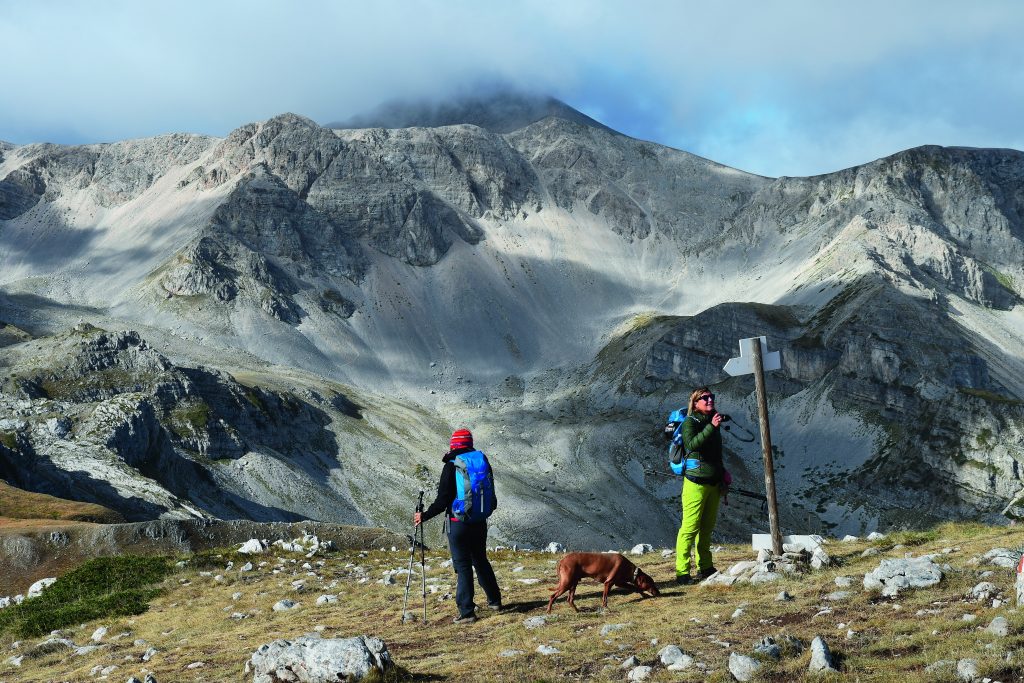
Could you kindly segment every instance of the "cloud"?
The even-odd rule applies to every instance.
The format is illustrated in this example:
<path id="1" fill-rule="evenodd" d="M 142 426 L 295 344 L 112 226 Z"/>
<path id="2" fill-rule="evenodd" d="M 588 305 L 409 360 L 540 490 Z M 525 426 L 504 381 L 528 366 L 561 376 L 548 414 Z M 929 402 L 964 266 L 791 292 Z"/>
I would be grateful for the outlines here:
<path id="1" fill-rule="evenodd" d="M 143 3 L 118 0 L 97 3 L 72 1 L 0 4 L 0 57 L 8 66 L 0 109 L 0 139 L 16 141 L 92 142 L 183 131 L 222 135 L 244 123 L 291 110 L 322 122 L 345 119 L 394 99 L 443 99 L 493 81 L 557 97 L 624 133 L 680 147 L 731 165 L 768 175 L 816 173 L 858 163 L 922 142 L 1021 147 L 1019 122 L 1024 111 L 1024 50 L 1015 32 L 1024 18 L 1024 4 L 995 1 L 970 5 L 950 1 L 862 2 L 852 6 L 817 2 L 631 3 L 527 0 L 498 4 L 464 0 L 357 3 L 320 0 L 297 3 L 258 1 Z"/>

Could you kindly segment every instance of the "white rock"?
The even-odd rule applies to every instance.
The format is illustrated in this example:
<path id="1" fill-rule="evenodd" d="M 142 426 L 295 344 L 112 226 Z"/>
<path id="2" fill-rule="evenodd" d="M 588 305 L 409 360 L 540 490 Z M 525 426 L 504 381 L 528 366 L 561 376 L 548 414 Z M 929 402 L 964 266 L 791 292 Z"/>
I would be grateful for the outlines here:
<path id="1" fill-rule="evenodd" d="M 338 602 L 338 596 L 331 594 L 326 594 L 318 597 L 316 601 L 316 605 L 334 604 Z"/>
<path id="2" fill-rule="evenodd" d="M 962 659 L 957 662 L 956 671 L 958 679 L 967 683 L 971 683 L 979 679 L 979 673 L 977 660 L 971 659 Z"/>
<path id="3" fill-rule="evenodd" d="M 744 683 L 751 680 L 761 668 L 761 664 L 751 657 L 732 652 L 729 658 L 728 667 L 730 672 L 737 681 Z"/>
<path id="4" fill-rule="evenodd" d="M 985 630 L 985 631 L 995 636 L 1004 637 L 1009 635 L 1009 627 L 1007 619 L 1002 616 L 996 616 Z"/>
<path id="5" fill-rule="evenodd" d="M 108 632 L 108 628 L 101 626 L 94 631 L 91 636 L 91 640 L 98 643 L 102 641 L 106 636 Z"/>
<path id="6" fill-rule="evenodd" d="M 629 672 L 627 679 L 630 681 L 646 681 L 651 675 L 652 671 L 652 667 L 648 666 L 637 666 Z"/>
<path id="7" fill-rule="evenodd" d="M 617 624 L 607 624 L 603 626 L 600 632 L 601 636 L 607 636 L 612 633 L 622 630 L 633 624 L 631 623 L 621 623 Z"/>
<path id="8" fill-rule="evenodd" d="M 261 540 L 253 538 L 242 544 L 238 551 L 240 554 L 259 554 L 265 552 L 268 546 Z"/>
<path id="9" fill-rule="evenodd" d="M 299 607 L 300 603 L 297 603 L 288 599 L 283 599 L 274 604 L 272 608 L 273 611 L 284 611 L 294 609 Z"/>
<path id="10" fill-rule="evenodd" d="M 645 553 L 653 552 L 653 547 L 649 544 L 637 544 L 630 550 L 630 554 L 637 556 L 647 554 Z"/>
<path id="11" fill-rule="evenodd" d="M 528 629 L 534 629 L 546 625 L 547 621 L 546 616 L 536 616 L 527 618 L 523 621 L 523 625 Z"/>
<path id="12" fill-rule="evenodd" d="M 551 646 L 545 645 L 541 645 L 537 647 L 536 652 L 543 655 L 548 656 L 559 653 L 561 651 L 556 648 Z"/>
<path id="13" fill-rule="evenodd" d="M 551 542 L 545 547 L 545 552 L 552 553 L 562 553 L 566 551 L 565 546 L 560 543 L 555 542 Z"/>
<path id="14" fill-rule="evenodd" d="M 860 540 L 860 538 L 856 536 L 852 535 L 846 535 L 840 540 L 843 542 L 856 542 Z"/>
<path id="15" fill-rule="evenodd" d="M 253 673 L 253 683 L 271 683 L 280 679 L 275 674 L 279 671 L 302 671 L 305 677 L 291 680 L 322 681 L 361 680 L 371 674 L 382 675 L 393 667 L 393 662 L 384 642 L 377 638 L 362 635 L 354 638 L 332 639 L 302 637 L 295 640 L 279 640 L 263 645 L 257 649 L 245 666 L 245 675 Z"/>
<path id="16" fill-rule="evenodd" d="M 868 534 L 867 540 L 874 541 L 881 540 L 885 538 L 885 534 L 875 531 Z"/>
<path id="17" fill-rule="evenodd" d="M 824 671 L 834 671 L 836 670 L 831 653 L 824 639 L 816 635 L 811 644 L 811 658 L 809 666 L 809 670 L 813 673 Z"/>
<path id="18" fill-rule="evenodd" d="M 56 582 L 57 578 L 53 577 L 44 578 L 37 581 L 30 586 L 26 594 L 26 599 L 31 599 L 37 597 L 42 594 L 43 590 Z"/>
<path id="19" fill-rule="evenodd" d="M 505 657 L 515 657 L 526 653 L 521 650 L 509 649 L 507 650 L 503 650 L 498 656 Z"/>

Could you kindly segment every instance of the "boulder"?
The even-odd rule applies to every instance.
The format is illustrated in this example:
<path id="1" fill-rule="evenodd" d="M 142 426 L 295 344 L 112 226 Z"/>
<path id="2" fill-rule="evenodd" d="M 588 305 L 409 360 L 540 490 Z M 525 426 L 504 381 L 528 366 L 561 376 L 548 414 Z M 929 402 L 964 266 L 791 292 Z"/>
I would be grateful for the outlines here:
<path id="1" fill-rule="evenodd" d="M 285 681 L 297 683 L 324 683 L 342 680 L 360 681 L 375 672 L 381 676 L 393 667 L 393 662 L 384 642 L 377 638 L 363 635 L 351 638 L 329 639 L 303 637 L 296 640 L 276 640 L 257 649 L 246 664 L 245 674 L 253 673 L 253 683 L 281 683 Z"/>
<path id="2" fill-rule="evenodd" d="M 546 546 L 545 551 L 551 553 L 562 553 L 566 551 L 565 546 L 559 543 L 555 542 L 551 542 Z"/>
<path id="3" fill-rule="evenodd" d="M 26 594 L 26 599 L 29 599 L 37 597 L 42 594 L 43 590 L 55 583 L 57 579 L 53 576 L 48 578 L 44 578 L 37 581 L 30 586 Z"/>
<path id="4" fill-rule="evenodd" d="M 643 555 L 650 552 L 653 552 L 653 547 L 649 544 L 637 544 L 631 549 L 630 554 L 636 556 Z"/>
<path id="5" fill-rule="evenodd" d="M 899 591 L 908 588 L 926 588 L 937 584 L 943 579 L 943 573 L 940 567 L 927 555 L 919 558 L 891 559 L 882 560 L 878 568 L 866 574 L 863 583 L 865 590 L 880 590 L 884 596 L 897 596 Z"/>
<path id="6" fill-rule="evenodd" d="M 826 643 L 822 637 L 816 635 L 811 644 L 811 659 L 809 665 L 809 671 L 813 673 L 828 671 L 837 671 L 830 651 Z"/>
<path id="7" fill-rule="evenodd" d="M 732 652 L 729 658 L 728 667 L 730 672 L 736 680 L 742 683 L 749 681 L 755 676 L 762 666 L 759 662 L 751 657 Z"/>

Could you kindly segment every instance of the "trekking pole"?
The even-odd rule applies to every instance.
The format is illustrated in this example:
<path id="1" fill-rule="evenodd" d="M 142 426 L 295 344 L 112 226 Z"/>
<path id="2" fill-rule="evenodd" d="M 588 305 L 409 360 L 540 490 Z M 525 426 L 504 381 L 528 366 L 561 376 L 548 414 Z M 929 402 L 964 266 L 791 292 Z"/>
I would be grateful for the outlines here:
<path id="1" fill-rule="evenodd" d="M 421 568 L 421 581 L 423 604 L 423 622 L 426 623 L 427 617 L 427 608 L 425 566 L 425 531 L 422 523 L 419 530 L 420 533 L 420 546 Z M 424 509 L 423 499 L 424 491 L 420 489 L 417 511 L 422 513 Z"/>
<path id="2" fill-rule="evenodd" d="M 407 577 L 402 615 L 403 624 L 406 620 L 408 601 L 411 584 L 413 563 L 415 558 L 416 542 L 417 537 L 422 531 L 422 523 L 417 526 L 414 521 L 414 532 L 410 539 L 412 546 L 410 552 L 410 556 L 407 571 Z M 424 491 L 419 491 L 419 500 L 416 507 L 416 512 L 422 512 L 422 503 Z"/>

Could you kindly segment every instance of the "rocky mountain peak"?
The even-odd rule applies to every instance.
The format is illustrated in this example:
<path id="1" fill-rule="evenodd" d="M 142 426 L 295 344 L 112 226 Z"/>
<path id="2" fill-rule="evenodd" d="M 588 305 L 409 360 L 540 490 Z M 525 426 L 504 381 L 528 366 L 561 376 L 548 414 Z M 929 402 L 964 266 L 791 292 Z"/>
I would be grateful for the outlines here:
<path id="1" fill-rule="evenodd" d="M 423 100 L 417 101 L 394 101 L 385 103 L 370 112 L 341 121 L 327 124 L 328 128 L 389 128 L 434 127 L 462 124 L 470 124 L 498 133 L 508 133 L 548 117 L 559 118 L 610 131 L 607 127 L 557 99 L 552 97 L 511 91 L 501 91 L 485 95 L 473 95 L 441 102 Z"/>

